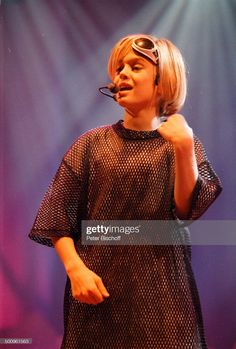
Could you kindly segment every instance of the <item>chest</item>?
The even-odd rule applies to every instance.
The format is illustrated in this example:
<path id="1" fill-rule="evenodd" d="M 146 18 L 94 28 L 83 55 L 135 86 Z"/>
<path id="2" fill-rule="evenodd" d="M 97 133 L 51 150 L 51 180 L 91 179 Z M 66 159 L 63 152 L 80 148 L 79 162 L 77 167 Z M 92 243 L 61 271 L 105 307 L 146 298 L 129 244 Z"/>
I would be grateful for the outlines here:
<path id="1" fill-rule="evenodd" d="M 95 147 L 90 158 L 89 171 L 91 180 L 96 179 L 98 180 L 106 178 L 107 181 L 116 181 L 120 182 L 125 181 L 137 181 L 141 183 L 148 181 L 160 181 L 162 182 L 170 179 L 173 174 L 173 157 L 171 152 L 166 143 L 162 143 L 154 140 L 147 142 L 136 142 L 132 141 L 112 143 L 113 142 L 108 142 L 103 148 Z"/>

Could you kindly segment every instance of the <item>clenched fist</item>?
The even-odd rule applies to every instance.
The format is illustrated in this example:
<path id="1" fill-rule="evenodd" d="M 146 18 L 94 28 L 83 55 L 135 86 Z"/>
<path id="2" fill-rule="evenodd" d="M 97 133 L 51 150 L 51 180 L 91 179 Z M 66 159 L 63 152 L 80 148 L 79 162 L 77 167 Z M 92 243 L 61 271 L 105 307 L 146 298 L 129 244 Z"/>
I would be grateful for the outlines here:
<path id="1" fill-rule="evenodd" d="M 184 117 L 180 114 L 173 114 L 167 118 L 167 120 L 159 125 L 157 130 L 161 135 L 162 137 L 173 144 L 173 146 L 180 146 L 189 142 L 191 142 L 192 144 L 193 138 L 193 132 L 191 128 L 189 126 Z"/>
<path id="2" fill-rule="evenodd" d="M 78 267 L 73 267 L 68 274 L 71 282 L 72 293 L 73 297 L 83 303 L 91 304 L 95 305 L 102 302 L 105 298 L 109 297 L 109 294 L 105 287 L 101 278 L 96 274 L 85 266 L 78 265 Z"/>

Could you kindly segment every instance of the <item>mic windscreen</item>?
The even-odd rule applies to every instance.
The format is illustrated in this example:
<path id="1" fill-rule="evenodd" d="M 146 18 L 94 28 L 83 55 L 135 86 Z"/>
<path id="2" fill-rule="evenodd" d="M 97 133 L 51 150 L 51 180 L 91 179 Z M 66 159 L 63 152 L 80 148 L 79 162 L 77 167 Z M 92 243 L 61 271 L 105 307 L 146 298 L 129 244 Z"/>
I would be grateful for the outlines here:
<path id="1" fill-rule="evenodd" d="M 118 86 L 117 86 L 113 83 L 111 83 L 107 85 L 107 88 L 111 91 L 109 92 L 116 93 L 120 90 Z"/>

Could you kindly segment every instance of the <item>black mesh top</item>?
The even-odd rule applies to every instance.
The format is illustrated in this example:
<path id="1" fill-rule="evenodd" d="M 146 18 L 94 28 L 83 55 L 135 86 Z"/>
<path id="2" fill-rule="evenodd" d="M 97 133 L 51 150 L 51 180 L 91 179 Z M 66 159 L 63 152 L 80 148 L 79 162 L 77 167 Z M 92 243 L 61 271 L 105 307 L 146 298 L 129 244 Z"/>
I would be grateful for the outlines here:
<path id="1" fill-rule="evenodd" d="M 87 266 L 101 277 L 110 295 L 105 301 L 95 306 L 80 303 L 72 297 L 69 278 L 67 278 L 64 307 L 64 318 L 65 330 L 62 347 L 66 349 L 90 349 L 94 348 L 105 349 L 174 349 L 207 348 L 204 336 L 201 312 L 197 290 L 191 267 L 189 247 L 180 245 L 162 246 L 99 246 L 95 245 L 91 246 L 82 245 L 80 241 L 80 223 L 82 219 L 99 220 L 176 220 L 173 197 L 174 177 L 174 154 L 172 145 L 161 137 L 157 131 L 135 131 L 124 128 L 122 120 L 113 125 L 96 128 L 82 135 L 71 147 L 65 155 L 59 168 L 44 198 L 29 237 L 33 240 L 52 247 L 51 237 L 69 236 L 74 239 L 77 251 Z M 195 149 L 199 171 L 199 177 L 192 196 L 192 202 L 188 219 L 198 219 L 221 192 L 220 182 L 207 159 L 200 141 L 195 136 Z"/>

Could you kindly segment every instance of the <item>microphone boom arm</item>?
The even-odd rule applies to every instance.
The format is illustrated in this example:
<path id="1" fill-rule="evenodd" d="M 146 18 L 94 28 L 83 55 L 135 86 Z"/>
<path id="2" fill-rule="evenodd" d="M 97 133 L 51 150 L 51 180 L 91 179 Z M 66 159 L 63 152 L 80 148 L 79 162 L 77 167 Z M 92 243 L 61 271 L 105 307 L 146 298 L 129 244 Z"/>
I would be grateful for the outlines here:
<path id="1" fill-rule="evenodd" d="M 99 90 L 102 94 L 109 97 L 114 99 L 115 101 L 116 99 L 115 95 L 119 90 L 119 88 L 113 83 L 111 83 L 106 86 L 100 87 Z M 108 90 L 109 92 L 109 93 L 104 91 L 104 90 Z"/>

